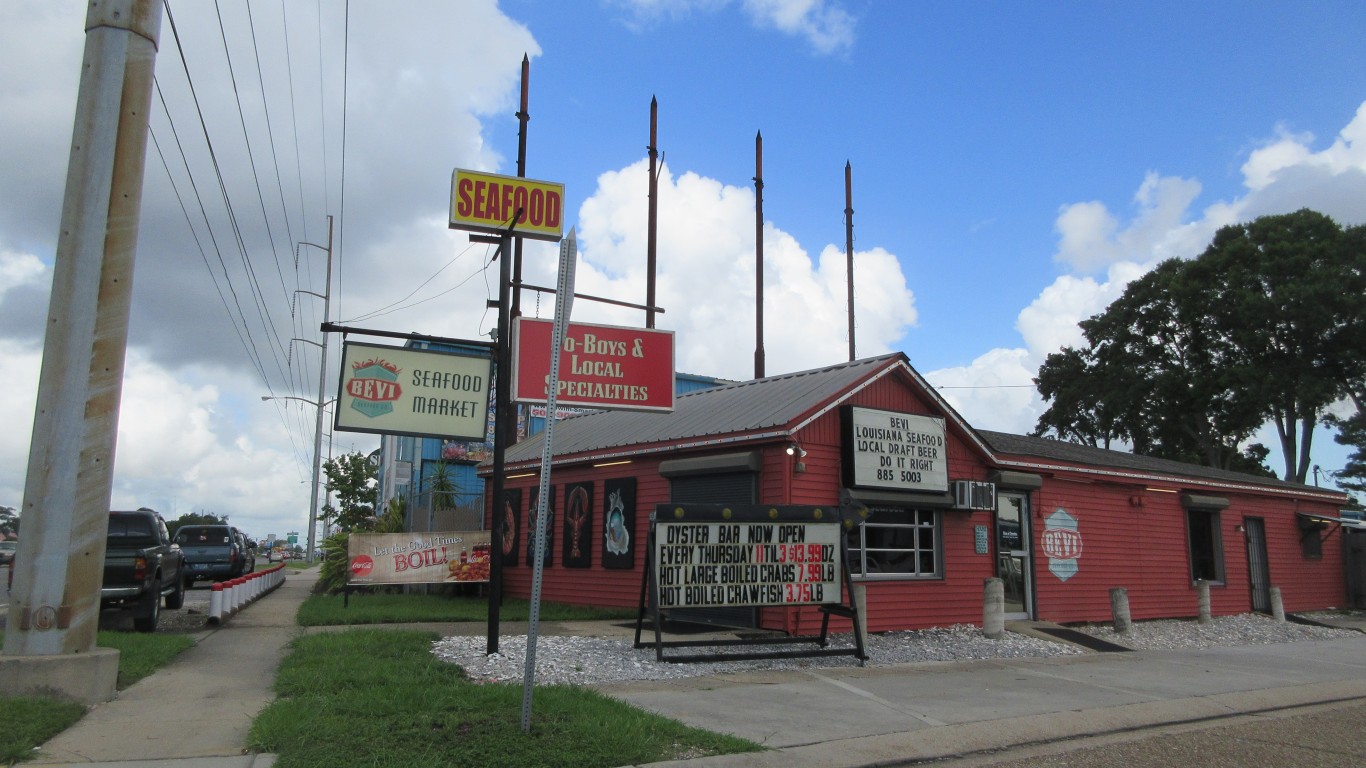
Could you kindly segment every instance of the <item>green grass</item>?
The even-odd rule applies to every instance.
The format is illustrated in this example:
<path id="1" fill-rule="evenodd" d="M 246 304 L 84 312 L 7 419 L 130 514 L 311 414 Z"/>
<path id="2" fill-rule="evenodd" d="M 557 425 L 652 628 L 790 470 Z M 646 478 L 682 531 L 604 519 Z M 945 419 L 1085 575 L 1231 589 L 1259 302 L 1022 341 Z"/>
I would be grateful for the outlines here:
<path id="1" fill-rule="evenodd" d="M 35 697 L 0 698 L 0 764 L 6 765 L 31 758 L 34 749 L 78 721 L 86 711 L 83 705 L 69 701 Z M 120 650 L 116 688 L 124 689 L 168 663 L 176 656 L 195 644 L 189 636 L 174 634 L 151 634 L 101 631 L 97 635 L 96 646 Z M 3 632 L 0 632 L 0 645 L 3 645 Z"/>
<path id="2" fill-rule="evenodd" d="M 28 697 L 0 698 L 0 747 L 0 764 L 9 765 L 29 759 L 34 755 L 32 750 L 78 721 L 84 714 L 86 710 L 82 704 L 63 700 Z"/>
<path id="3" fill-rule="evenodd" d="M 278 698 L 257 717 L 249 735 L 250 749 L 277 753 L 277 768 L 320 768 L 341 765 L 391 765 L 418 768 L 475 764 L 485 768 L 582 768 L 649 763 L 687 755 L 692 757 L 761 750 L 758 744 L 689 727 L 642 711 L 587 689 L 563 686 L 537 686 L 534 695 L 530 733 L 521 732 L 522 688 L 519 684 L 478 684 L 468 681 L 458 666 L 436 660 L 430 649 L 437 634 L 373 628 L 303 636 L 296 639 L 275 680 Z"/>
<path id="4" fill-rule="evenodd" d="M 297 618 L 299 624 L 305 626 L 381 624 L 385 623 L 487 621 L 487 598 L 410 594 L 358 593 L 350 595 L 349 606 L 345 607 L 343 596 L 316 593 L 309 596 L 300 609 Z M 636 611 L 632 609 L 607 609 L 542 602 L 539 618 L 545 621 L 622 620 L 636 618 Z M 499 609 L 500 621 L 526 621 L 529 617 L 529 601 L 508 598 Z"/>

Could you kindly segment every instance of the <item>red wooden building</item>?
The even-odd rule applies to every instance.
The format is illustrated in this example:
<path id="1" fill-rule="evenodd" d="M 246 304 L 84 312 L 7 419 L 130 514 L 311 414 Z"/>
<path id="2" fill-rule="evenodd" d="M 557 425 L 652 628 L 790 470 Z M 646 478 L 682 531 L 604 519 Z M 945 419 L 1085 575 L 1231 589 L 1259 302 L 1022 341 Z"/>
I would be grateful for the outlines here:
<path id="1" fill-rule="evenodd" d="M 1287 612 L 1345 606 L 1346 596 L 1339 513 L 1346 495 L 1313 487 L 1194 465 L 972 428 L 898 353 L 680 395 L 671 414 L 619 411 L 593 413 L 559 422 L 554 426 L 550 530 L 542 594 L 543 600 L 604 606 L 636 606 L 640 597 L 651 509 L 664 502 L 828 506 L 860 511 L 845 531 L 853 582 L 866 586 L 866 626 L 871 632 L 983 621 L 983 579 L 1000 576 L 1005 584 L 1007 618 L 1032 618 L 1060 623 L 1109 621 L 1111 587 L 1127 587 L 1133 619 L 1197 615 L 1196 581 L 1208 581 L 1214 615 L 1270 610 L 1270 587 L 1279 586 Z M 506 594 L 529 596 L 532 575 L 529 537 L 544 443 L 538 436 L 508 448 L 506 504 L 486 506 L 507 532 Z M 694 617 L 731 625 L 810 632 L 820 616 L 812 607 L 718 608 Z"/>

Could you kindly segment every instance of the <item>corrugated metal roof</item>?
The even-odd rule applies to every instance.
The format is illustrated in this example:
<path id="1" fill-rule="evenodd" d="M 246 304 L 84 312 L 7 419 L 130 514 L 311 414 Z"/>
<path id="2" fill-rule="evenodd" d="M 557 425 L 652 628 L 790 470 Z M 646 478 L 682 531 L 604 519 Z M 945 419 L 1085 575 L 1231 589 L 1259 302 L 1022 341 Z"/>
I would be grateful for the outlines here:
<path id="1" fill-rule="evenodd" d="M 1321 489 L 1268 477 L 1220 469 L 1177 461 L 1088 446 L 1052 439 L 981 430 L 977 433 L 988 443 L 999 460 L 1011 456 L 1026 456 L 1094 467 L 1107 467 L 1125 471 L 1161 475 L 1171 475 L 1218 482 L 1263 486 L 1288 490 L 1334 492 L 1329 489 Z"/>
<path id="2" fill-rule="evenodd" d="M 876 372 L 905 358 L 900 352 L 822 368 L 726 385 L 677 396 L 673 413 L 629 411 L 600 411 L 556 422 L 553 431 L 554 453 L 557 457 L 588 453 L 606 453 L 686 441 L 701 442 L 787 431 L 797 419 Z M 538 435 L 507 448 L 506 460 L 509 464 L 539 460 L 543 449 L 542 438 Z"/>

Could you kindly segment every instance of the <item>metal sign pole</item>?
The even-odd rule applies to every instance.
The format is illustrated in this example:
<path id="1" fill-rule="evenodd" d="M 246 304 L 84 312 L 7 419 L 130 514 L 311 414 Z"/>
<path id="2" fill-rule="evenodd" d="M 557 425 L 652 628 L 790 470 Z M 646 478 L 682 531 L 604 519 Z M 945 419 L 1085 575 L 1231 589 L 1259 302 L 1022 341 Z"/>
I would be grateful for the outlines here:
<path id="1" fill-rule="evenodd" d="M 547 530 L 547 507 L 550 490 L 550 468 L 553 455 L 552 446 L 554 415 L 556 411 L 561 349 L 572 308 L 576 259 L 576 232 L 572 227 L 567 237 L 561 244 L 554 325 L 550 355 L 550 370 L 547 395 L 547 414 L 540 474 L 533 563 L 533 578 L 530 602 L 521 727 L 524 734 L 530 731 L 540 599 L 542 589 Z"/>

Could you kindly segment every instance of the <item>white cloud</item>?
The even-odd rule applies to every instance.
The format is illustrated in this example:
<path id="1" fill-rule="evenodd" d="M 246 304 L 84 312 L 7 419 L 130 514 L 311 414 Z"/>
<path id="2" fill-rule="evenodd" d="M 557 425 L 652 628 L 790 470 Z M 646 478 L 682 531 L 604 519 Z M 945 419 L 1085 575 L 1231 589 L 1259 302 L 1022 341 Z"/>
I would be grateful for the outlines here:
<path id="1" fill-rule="evenodd" d="M 772 28 L 790 36 L 803 38 L 820 54 L 830 54 L 851 49 L 855 40 L 856 18 L 833 0 L 742 0 L 741 6 L 757 28 Z M 631 15 L 628 24 L 637 29 L 644 29 L 664 18 L 677 19 L 695 13 L 715 13 L 732 4 L 732 0 L 618 0 L 618 4 L 628 9 Z"/>
<path id="2" fill-rule="evenodd" d="M 824 0 L 744 0 L 746 10 L 759 26 L 771 26 L 787 34 L 803 37 L 820 53 L 827 54 L 851 48 L 854 42 L 855 19 L 844 9 Z"/>
<path id="3" fill-rule="evenodd" d="M 657 318 L 657 327 L 676 331 L 678 370 L 747 379 L 754 371 L 755 327 L 754 197 L 752 191 L 687 172 L 676 178 L 665 169 L 659 179 L 658 302 L 666 311 Z M 765 223 L 764 320 L 765 371 L 768 375 L 831 364 L 847 358 L 847 280 L 844 250 L 827 244 L 815 262 L 801 244 L 771 221 Z M 642 160 L 621 170 L 600 175 L 597 191 L 579 209 L 581 262 L 577 274 L 579 292 L 644 303 L 648 161 Z M 917 317 L 913 298 L 897 259 L 881 247 L 855 253 L 856 341 L 860 357 L 889 351 Z M 585 322 L 640 323 L 642 313 L 583 302 L 575 304 L 574 318 Z"/>
<path id="4" fill-rule="evenodd" d="M 1197 180 L 1147 174 L 1134 194 L 1135 210 L 1126 222 L 1098 201 L 1064 205 L 1055 223 L 1060 243 L 1054 260 L 1071 268 L 1074 273 L 1061 275 L 1018 315 L 1017 324 L 1025 348 L 991 350 L 968 366 L 934 371 L 925 375 L 938 385 L 976 386 L 980 389 L 945 390 L 950 401 L 974 426 L 1027 433 L 1044 406 L 1034 390 L 994 389 L 994 384 L 1018 384 L 1033 377 L 1046 356 L 1064 346 L 1084 343 L 1077 322 L 1099 312 L 1120 295 L 1126 285 L 1169 257 L 1194 258 L 1204 251 L 1218 228 L 1264 215 L 1288 213 L 1306 206 L 1324 213 L 1347 225 L 1366 223 L 1366 101 L 1330 146 L 1316 151 L 1308 134 L 1292 135 L 1278 127 L 1275 138 L 1250 153 L 1242 168 L 1247 193 L 1239 198 L 1212 203 L 1199 212 L 1191 208 L 1201 189 Z M 1316 453 L 1324 449 L 1325 437 L 1315 442 Z M 1104 281 L 1092 276 L 1103 269 Z M 1015 421 L 1011 427 L 996 426 L 1008 421 Z"/>

